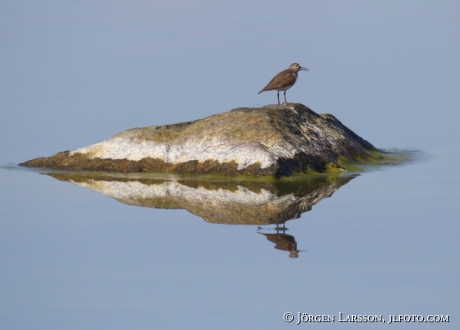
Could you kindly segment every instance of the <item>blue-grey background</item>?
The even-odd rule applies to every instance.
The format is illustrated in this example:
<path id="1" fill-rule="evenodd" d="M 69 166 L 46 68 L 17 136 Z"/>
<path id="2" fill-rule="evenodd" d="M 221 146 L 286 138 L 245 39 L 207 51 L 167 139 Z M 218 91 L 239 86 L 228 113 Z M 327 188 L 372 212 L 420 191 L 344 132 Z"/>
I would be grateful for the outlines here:
<path id="1" fill-rule="evenodd" d="M 285 311 L 319 314 L 450 314 L 451 322 L 430 326 L 440 328 L 459 328 L 459 267 L 458 178 L 459 147 L 460 5 L 457 1 L 295 1 L 18 1 L 0 1 L 0 328 L 5 329 L 205 329 L 275 329 L 296 327 L 281 320 Z M 288 101 L 303 103 L 318 113 L 332 113 L 346 125 L 378 147 L 421 150 L 422 161 L 363 174 L 297 220 L 289 222 L 290 233 L 295 235 L 302 253 L 299 259 L 291 260 L 249 226 L 211 225 L 183 210 L 168 211 L 129 207 L 100 194 L 13 166 L 19 162 L 99 142 L 127 128 L 187 121 L 243 106 L 259 106 L 276 102 L 276 92 L 257 93 L 275 74 L 295 61 L 311 70 L 300 74 L 296 85 L 287 92 Z M 354 325 L 338 322 L 317 327 L 346 329 Z M 418 328 L 418 324 L 402 323 L 393 328 Z"/>

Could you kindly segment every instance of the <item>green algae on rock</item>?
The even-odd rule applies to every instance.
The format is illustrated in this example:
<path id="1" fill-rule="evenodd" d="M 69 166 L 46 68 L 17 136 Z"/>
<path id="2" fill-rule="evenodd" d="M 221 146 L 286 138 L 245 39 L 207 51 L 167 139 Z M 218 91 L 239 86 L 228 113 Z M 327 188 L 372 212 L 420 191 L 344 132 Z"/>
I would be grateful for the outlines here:
<path id="1" fill-rule="evenodd" d="M 23 166 L 67 170 L 80 170 L 122 172 L 147 172 L 208 173 L 217 173 L 229 175 L 272 176 L 276 177 L 289 176 L 295 173 L 338 171 L 343 170 L 344 160 L 353 161 L 365 160 L 377 151 L 375 147 L 346 127 L 332 115 L 328 114 L 319 115 L 302 104 L 289 103 L 284 105 L 271 105 L 259 108 L 238 108 L 224 113 L 213 115 L 203 119 L 177 124 L 128 129 L 104 141 L 71 151 L 60 152 L 50 157 L 35 159 L 19 164 Z"/>

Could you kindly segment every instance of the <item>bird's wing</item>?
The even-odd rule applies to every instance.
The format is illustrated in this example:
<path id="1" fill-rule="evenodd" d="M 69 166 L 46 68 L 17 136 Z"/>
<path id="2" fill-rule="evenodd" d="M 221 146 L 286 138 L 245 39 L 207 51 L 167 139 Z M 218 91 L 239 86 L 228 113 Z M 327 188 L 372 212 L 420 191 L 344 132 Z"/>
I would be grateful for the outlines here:
<path id="1" fill-rule="evenodd" d="M 296 74 L 290 71 L 286 70 L 285 70 L 276 75 L 261 91 L 273 90 L 294 84 L 296 80 Z"/>

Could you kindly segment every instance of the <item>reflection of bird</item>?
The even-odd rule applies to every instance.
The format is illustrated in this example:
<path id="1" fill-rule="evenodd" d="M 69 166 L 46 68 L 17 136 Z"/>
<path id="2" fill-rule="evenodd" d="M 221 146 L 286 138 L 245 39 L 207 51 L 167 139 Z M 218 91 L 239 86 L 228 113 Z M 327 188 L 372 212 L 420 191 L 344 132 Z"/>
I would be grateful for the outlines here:
<path id="1" fill-rule="evenodd" d="M 275 244 L 275 249 L 282 250 L 290 252 L 289 257 L 294 258 L 298 258 L 298 253 L 300 252 L 297 248 L 297 243 L 293 235 L 284 234 L 287 229 L 288 230 L 285 226 L 285 223 L 283 223 L 283 227 L 279 227 L 277 223 L 276 228 L 276 234 L 270 234 L 260 233 L 265 235 L 267 239 Z M 261 227 L 258 228 L 261 229 Z"/>
<path id="2" fill-rule="evenodd" d="M 278 104 L 280 104 L 279 97 L 279 91 L 284 91 L 284 103 L 287 103 L 286 98 L 286 90 L 292 87 L 295 83 L 297 79 L 297 73 L 301 70 L 308 71 L 308 68 L 302 68 L 298 63 L 294 63 L 289 66 L 289 68 L 277 74 L 259 93 L 259 94 L 265 91 L 273 90 L 277 90 Z"/>
<path id="3" fill-rule="evenodd" d="M 294 258 L 298 258 L 298 254 L 299 250 L 297 250 L 297 244 L 295 240 L 294 236 L 282 233 L 278 233 L 276 234 L 264 234 L 268 240 L 274 243 L 275 243 L 275 249 L 281 250 L 288 251 L 290 252 L 289 257 Z"/>

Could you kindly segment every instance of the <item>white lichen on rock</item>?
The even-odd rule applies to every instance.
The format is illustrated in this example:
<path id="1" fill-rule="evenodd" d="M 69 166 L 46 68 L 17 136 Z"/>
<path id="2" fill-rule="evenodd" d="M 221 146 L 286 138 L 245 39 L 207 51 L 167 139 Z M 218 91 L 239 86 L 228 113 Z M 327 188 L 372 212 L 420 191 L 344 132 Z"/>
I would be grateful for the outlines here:
<path id="1" fill-rule="evenodd" d="M 86 154 L 92 159 L 96 158 L 109 159 L 125 159 L 134 161 L 138 161 L 145 158 L 161 159 L 166 162 L 176 164 L 195 160 L 202 162 L 209 160 L 216 160 L 222 163 L 234 161 L 238 164 L 238 169 L 242 169 L 248 166 L 259 162 L 262 168 L 266 168 L 274 164 L 279 157 L 288 157 L 292 154 L 276 147 L 268 148 L 261 144 L 255 142 L 244 144 L 232 145 L 226 144 L 214 139 L 209 143 L 206 141 L 200 144 L 195 144 L 191 143 L 174 145 L 149 141 L 141 141 L 137 138 L 131 139 L 116 136 L 102 142 L 97 143 L 72 151 L 70 155 L 77 153 Z"/>

